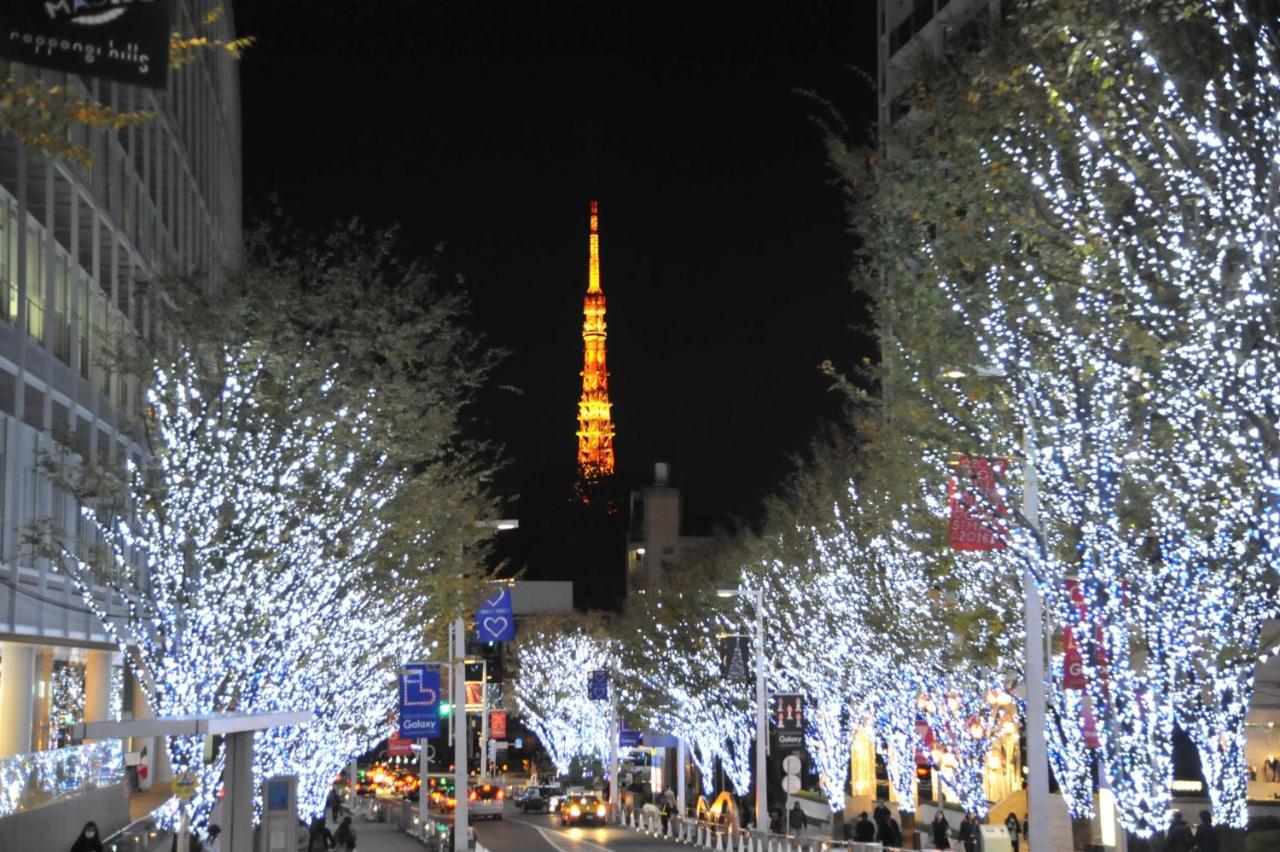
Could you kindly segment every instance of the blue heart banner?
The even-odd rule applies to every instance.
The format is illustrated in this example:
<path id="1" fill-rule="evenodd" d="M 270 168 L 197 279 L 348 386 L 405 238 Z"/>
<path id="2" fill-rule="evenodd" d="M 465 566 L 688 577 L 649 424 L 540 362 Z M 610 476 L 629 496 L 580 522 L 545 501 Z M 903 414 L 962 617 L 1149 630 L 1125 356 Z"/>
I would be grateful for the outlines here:
<path id="1" fill-rule="evenodd" d="M 476 615 L 476 629 L 477 637 L 480 642 L 502 642 L 515 640 L 515 625 L 511 600 L 511 588 L 506 585 L 492 587 L 482 600 Z"/>

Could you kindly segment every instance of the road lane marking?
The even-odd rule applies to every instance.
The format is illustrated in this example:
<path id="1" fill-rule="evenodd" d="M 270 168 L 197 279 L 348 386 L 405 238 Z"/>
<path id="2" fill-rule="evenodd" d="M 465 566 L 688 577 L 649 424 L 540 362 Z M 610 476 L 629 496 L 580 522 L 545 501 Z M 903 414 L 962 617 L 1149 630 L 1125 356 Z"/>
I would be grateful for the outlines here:
<path id="1" fill-rule="evenodd" d="M 513 819 L 512 822 L 517 822 L 533 828 L 538 832 L 543 839 L 559 852 L 579 852 L 584 847 L 603 852 L 614 852 L 608 848 L 595 843 L 584 838 L 574 838 L 562 832 L 558 832 L 553 830 L 525 820 Z M 576 845 L 562 845 L 562 843 L 571 843 Z"/>

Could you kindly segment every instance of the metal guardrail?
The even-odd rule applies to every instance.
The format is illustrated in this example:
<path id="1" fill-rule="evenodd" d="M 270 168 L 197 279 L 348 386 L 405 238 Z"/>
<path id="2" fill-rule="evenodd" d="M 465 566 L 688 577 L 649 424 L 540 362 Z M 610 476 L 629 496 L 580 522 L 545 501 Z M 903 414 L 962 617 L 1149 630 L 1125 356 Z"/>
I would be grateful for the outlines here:
<path id="1" fill-rule="evenodd" d="M 619 809 L 614 822 L 620 825 L 677 843 L 720 852 L 859 852 L 906 852 L 899 847 L 886 847 L 877 842 L 862 842 L 779 834 L 742 828 L 732 823 L 674 816 L 670 817 L 664 830 L 660 813 L 653 809 L 643 810 Z"/>
<path id="2" fill-rule="evenodd" d="M 22 754 L 0 760 L 0 817 L 37 807 L 78 795 L 87 789 L 101 788 L 123 783 L 125 778 L 123 750 L 119 739 L 84 745 Z"/>
<path id="3" fill-rule="evenodd" d="M 172 847 L 174 834 L 171 828 L 161 827 L 155 812 L 131 823 L 124 828 L 104 839 L 103 846 L 106 852 L 167 852 Z"/>

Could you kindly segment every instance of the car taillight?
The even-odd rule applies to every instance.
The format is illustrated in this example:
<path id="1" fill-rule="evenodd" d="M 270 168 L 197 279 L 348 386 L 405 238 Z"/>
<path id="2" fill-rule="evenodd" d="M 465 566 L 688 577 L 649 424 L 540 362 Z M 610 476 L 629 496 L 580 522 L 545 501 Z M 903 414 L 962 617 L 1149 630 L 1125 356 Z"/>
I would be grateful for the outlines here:
<path id="1" fill-rule="evenodd" d="M 504 798 L 504 791 L 500 789 L 497 792 L 497 799 L 499 800 L 503 800 Z"/>

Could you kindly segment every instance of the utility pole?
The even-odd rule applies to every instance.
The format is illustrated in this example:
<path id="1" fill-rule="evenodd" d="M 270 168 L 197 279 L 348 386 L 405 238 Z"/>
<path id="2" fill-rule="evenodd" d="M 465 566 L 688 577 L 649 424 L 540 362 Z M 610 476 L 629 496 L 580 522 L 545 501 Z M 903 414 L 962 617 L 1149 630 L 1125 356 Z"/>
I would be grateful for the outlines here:
<path id="1" fill-rule="evenodd" d="M 455 776 L 454 852 L 468 852 L 468 816 L 467 755 L 469 738 L 466 731 L 465 704 L 465 655 L 466 639 L 464 618 L 460 616 L 455 621 L 454 628 L 452 680 L 455 706 L 452 716 L 459 716 L 453 727 L 455 755 Z"/>

